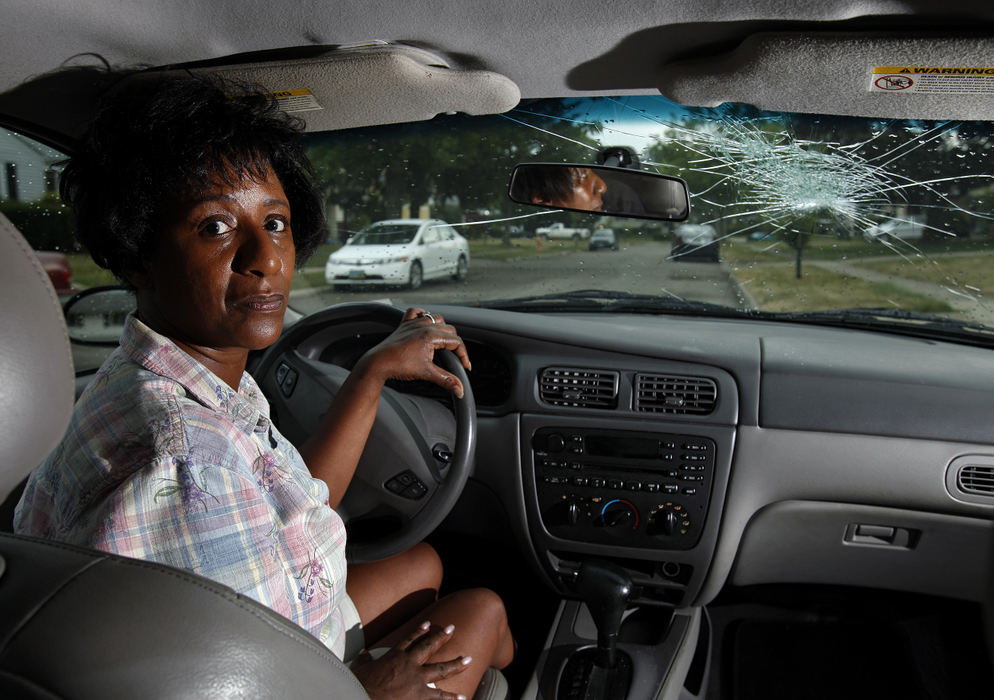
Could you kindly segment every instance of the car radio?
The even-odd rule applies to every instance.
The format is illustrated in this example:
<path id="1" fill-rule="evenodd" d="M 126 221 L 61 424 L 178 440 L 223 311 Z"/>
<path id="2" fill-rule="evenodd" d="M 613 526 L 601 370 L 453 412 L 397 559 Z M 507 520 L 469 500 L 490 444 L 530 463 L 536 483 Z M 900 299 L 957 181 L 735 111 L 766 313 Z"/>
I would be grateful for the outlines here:
<path id="1" fill-rule="evenodd" d="M 693 435 L 583 428 L 542 427 L 533 434 L 532 441 L 537 496 L 542 522 L 551 535 L 570 540 L 677 550 L 690 549 L 696 544 L 704 527 L 714 473 L 716 446 L 712 439 Z"/>

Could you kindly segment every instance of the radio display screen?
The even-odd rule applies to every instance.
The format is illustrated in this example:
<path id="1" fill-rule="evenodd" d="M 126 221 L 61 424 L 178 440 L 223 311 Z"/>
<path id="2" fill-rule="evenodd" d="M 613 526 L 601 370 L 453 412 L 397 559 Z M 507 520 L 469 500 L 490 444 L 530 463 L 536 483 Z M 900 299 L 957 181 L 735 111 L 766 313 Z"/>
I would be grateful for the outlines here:
<path id="1" fill-rule="evenodd" d="M 586 435 L 585 440 L 585 449 L 587 454 L 592 456 L 641 459 L 656 459 L 659 455 L 659 443 L 656 439 L 611 436 L 601 435 Z"/>

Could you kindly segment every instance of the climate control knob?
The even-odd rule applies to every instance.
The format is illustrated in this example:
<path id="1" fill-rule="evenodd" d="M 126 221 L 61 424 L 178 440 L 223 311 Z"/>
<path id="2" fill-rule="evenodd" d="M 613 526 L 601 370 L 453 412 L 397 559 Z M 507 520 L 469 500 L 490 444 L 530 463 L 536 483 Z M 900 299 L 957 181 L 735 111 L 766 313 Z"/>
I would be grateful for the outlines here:
<path id="1" fill-rule="evenodd" d="M 655 507 L 649 512 L 646 533 L 651 536 L 661 535 L 666 536 L 672 536 L 678 534 L 687 534 L 690 523 L 689 516 L 685 508 L 679 504 L 669 502 Z"/>
<path id="2" fill-rule="evenodd" d="M 637 508 L 630 501 L 623 499 L 613 499 L 604 504 L 601 510 L 600 517 L 600 522 L 602 526 L 609 528 L 616 528 L 620 530 L 636 530 L 639 524 L 639 516 Z"/>

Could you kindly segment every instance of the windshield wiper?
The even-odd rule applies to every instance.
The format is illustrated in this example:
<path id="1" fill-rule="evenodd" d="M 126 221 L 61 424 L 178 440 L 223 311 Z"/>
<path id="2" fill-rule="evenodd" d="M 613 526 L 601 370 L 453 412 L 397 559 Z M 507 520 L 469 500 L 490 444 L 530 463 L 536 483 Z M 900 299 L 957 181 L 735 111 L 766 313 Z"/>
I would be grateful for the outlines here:
<path id="1" fill-rule="evenodd" d="M 994 341 L 994 328 L 978 323 L 925 314 L 905 310 L 883 307 L 885 308 L 856 308 L 833 310 L 768 314 L 769 317 L 779 320 L 807 322 L 873 330 L 896 330 L 906 334 L 939 339 L 948 339 L 952 337 L 980 343 L 987 345 Z"/>
<path id="2" fill-rule="evenodd" d="M 663 296 L 591 289 L 548 294 L 500 300 L 489 300 L 474 302 L 473 306 L 506 310 L 525 311 L 589 311 L 639 313 L 666 313 L 744 317 L 755 317 L 758 313 L 745 309 L 738 309 L 718 304 L 683 299 L 675 296 Z"/>

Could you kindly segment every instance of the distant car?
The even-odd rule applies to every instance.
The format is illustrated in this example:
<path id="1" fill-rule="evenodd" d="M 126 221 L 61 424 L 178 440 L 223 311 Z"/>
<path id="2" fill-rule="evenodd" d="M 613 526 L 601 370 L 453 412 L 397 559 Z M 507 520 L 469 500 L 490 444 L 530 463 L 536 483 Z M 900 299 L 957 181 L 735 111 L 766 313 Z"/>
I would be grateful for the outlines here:
<path id="1" fill-rule="evenodd" d="M 670 256 L 672 259 L 691 260 L 704 260 L 712 262 L 719 262 L 719 245 L 715 228 L 708 224 L 681 224 L 676 230 Z"/>
<path id="2" fill-rule="evenodd" d="M 776 237 L 774 233 L 771 232 L 756 231 L 749 233 L 746 237 L 748 241 L 758 241 L 771 240 Z"/>
<path id="3" fill-rule="evenodd" d="M 869 241 L 893 242 L 898 240 L 903 241 L 920 240 L 924 234 L 925 224 L 922 217 L 913 216 L 906 218 L 892 219 L 876 225 L 872 225 L 864 231 L 864 238 Z"/>
<path id="4" fill-rule="evenodd" d="M 608 248 L 612 250 L 618 250 L 618 245 L 616 235 L 612 229 L 604 228 L 594 230 L 588 243 L 588 249 L 592 251 L 603 248 Z"/>
<path id="5" fill-rule="evenodd" d="M 49 277 L 58 296 L 69 296 L 77 291 L 73 285 L 71 266 L 67 257 L 62 253 L 54 251 L 35 251 L 36 255 Z"/>
<path id="6" fill-rule="evenodd" d="M 394 219 L 376 222 L 358 233 L 341 248 L 330 255 L 325 268 L 325 281 L 335 286 L 385 285 L 400 286 L 417 289 L 424 280 L 446 277 L 464 281 L 468 273 L 470 254 L 468 242 L 447 223 L 438 219 Z"/>

